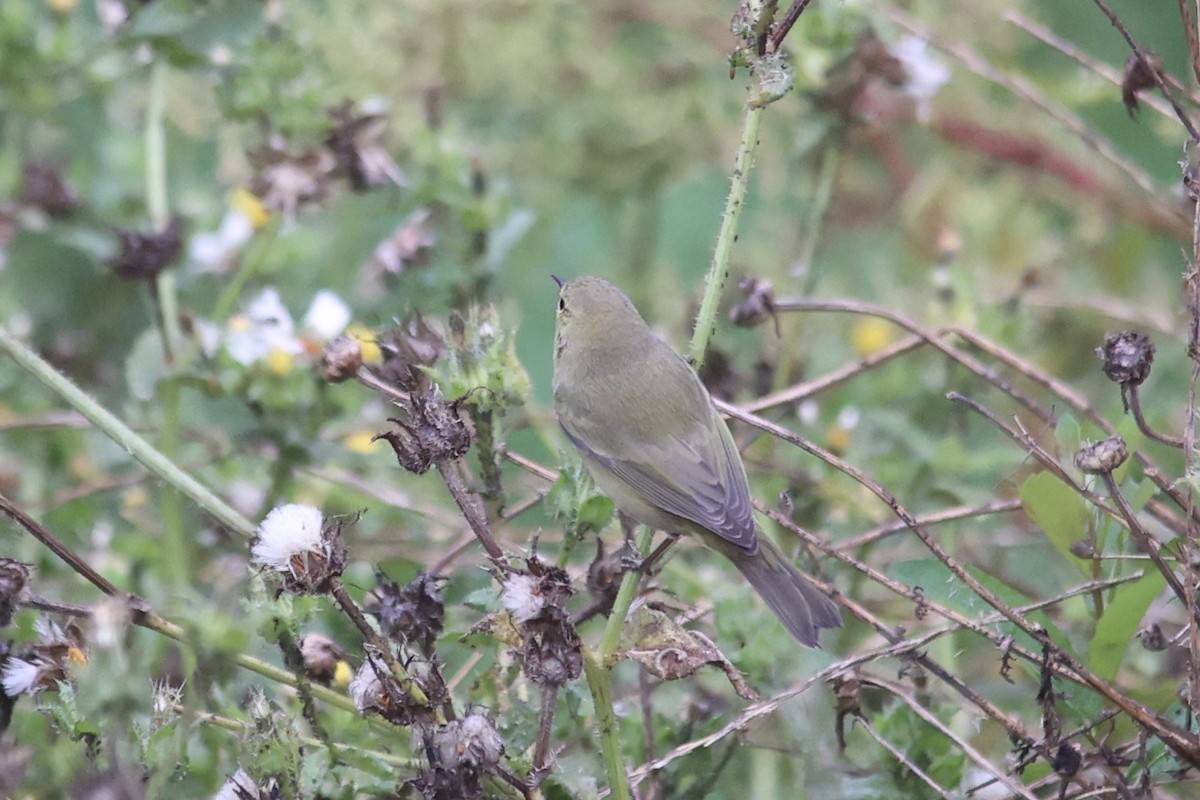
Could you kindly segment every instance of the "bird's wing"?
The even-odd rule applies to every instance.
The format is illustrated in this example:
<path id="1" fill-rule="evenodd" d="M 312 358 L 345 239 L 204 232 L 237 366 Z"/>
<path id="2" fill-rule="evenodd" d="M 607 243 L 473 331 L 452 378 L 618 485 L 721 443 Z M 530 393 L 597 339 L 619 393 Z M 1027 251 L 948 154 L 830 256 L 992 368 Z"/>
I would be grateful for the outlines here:
<path id="1" fill-rule="evenodd" d="M 568 425 L 560 419 L 564 432 L 581 452 L 599 461 L 648 501 L 668 512 L 704 527 L 745 551 L 756 551 L 757 541 L 747 478 L 734 442 L 725 424 L 710 407 L 712 422 L 720 432 L 719 441 L 712 441 L 712 437 L 671 435 L 642 438 L 637 441 L 612 441 L 615 426 L 609 427 L 604 437 L 608 446 L 601 448 L 592 445 L 596 438 L 583 429 Z"/>

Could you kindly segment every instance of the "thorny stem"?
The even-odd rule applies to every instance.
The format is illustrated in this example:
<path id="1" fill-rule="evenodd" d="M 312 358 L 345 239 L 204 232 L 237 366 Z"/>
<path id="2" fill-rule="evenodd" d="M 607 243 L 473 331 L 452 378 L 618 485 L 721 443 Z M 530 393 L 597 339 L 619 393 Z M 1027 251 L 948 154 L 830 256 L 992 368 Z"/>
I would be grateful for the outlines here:
<path id="1" fill-rule="evenodd" d="M 32 350 L 0 326 L 0 350 L 53 391 L 106 435 L 148 468 L 158 477 L 177 489 L 231 530 L 248 537 L 254 536 L 256 526 L 179 467 Z"/>
<path id="2" fill-rule="evenodd" d="M 611 667 L 614 656 L 619 646 L 621 629 L 636 596 L 639 585 L 644 573 L 641 569 L 632 569 L 625 572 L 606 625 L 597 655 L 599 661 L 606 669 Z M 643 527 L 639 532 L 636 545 L 638 557 L 644 557 L 648 550 L 653 534 L 651 529 Z"/>
<path id="3" fill-rule="evenodd" d="M 766 106 L 752 102 L 747 102 L 740 143 L 735 159 L 735 165 L 710 269 L 705 281 L 705 291 L 696 321 L 690 349 L 690 360 L 697 370 L 703 363 L 709 341 L 713 334 L 717 309 L 722 290 L 727 277 L 733 244 L 737 239 L 738 224 L 747 193 L 754 152 L 758 144 L 758 130 Z M 757 97 L 758 91 L 756 86 L 751 91 L 751 98 Z"/>
<path id="4" fill-rule="evenodd" d="M 596 711 L 601 750 L 609 783 L 610 796 L 619 800 L 631 800 L 629 782 L 622 759 L 618 725 L 614 710 L 609 668 L 598 658 L 598 653 L 585 645 L 583 649 L 585 675 L 592 695 Z"/>

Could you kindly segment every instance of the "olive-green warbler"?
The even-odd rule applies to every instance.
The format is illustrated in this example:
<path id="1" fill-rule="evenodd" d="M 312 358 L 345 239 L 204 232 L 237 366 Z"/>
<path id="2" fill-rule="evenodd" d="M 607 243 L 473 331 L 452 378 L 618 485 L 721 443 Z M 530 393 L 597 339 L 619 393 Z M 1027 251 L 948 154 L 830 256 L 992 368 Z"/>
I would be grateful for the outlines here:
<path id="1" fill-rule="evenodd" d="M 639 522 L 672 534 L 692 534 L 732 561 L 798 641 L 809 646 L 818 646 L 818 630 L 842 625 L 837 605 L 810 583 L 759 530 L 753 517 L 748 480 L 733 438 L 696 373 L 682 357 L 656 337 L 627 296 L 609 282 L 598 277 L 583 277 L 560 283 L 554 355 L 554 404 L 559 423 L 600 487 L 617 506 Z"/>

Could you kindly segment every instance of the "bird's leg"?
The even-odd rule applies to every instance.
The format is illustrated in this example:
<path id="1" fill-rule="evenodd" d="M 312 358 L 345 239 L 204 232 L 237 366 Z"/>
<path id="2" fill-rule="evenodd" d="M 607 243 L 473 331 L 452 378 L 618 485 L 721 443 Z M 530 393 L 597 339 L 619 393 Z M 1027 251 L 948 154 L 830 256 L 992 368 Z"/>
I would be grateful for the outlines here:
<path id="1" fill-rule="evenodd" d="M 634 548 L 629 547 L 623 559 L 623 565 L 627 571 L 639 571 L 648 576 L 655 574 L 655 568 L 679 538 L 678 534 L 668 533 L 666 539 L 661 543 L 645 558 L 639 558 Z"/>

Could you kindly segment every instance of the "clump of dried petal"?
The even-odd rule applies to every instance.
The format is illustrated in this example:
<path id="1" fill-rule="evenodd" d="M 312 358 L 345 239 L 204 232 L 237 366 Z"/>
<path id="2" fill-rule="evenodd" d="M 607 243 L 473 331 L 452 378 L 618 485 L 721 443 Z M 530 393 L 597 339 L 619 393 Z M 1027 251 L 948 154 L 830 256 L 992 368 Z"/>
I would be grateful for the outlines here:
<path id="1" fill-rule="evenodd" d="M 299 648 L 305 673 L 310 679 L 327 686 L 333 683 L 339 672 L 349 668 L 346 653 L 338 644 L 328 637 L 319 633 L 311 632 L 306 634 L 300 639 Z"/>
<path id="2" fill-rule="evenodd" d="M 663 680 L 677 680 L 693 675 L 704 666 L 714 666 L 723 670 L 735 691 L 744 699 L 755 700 L 759 698 L 744 676 L 709 638 L 698 632 L 685 629 L 661 612 L 643 606 L 638 609 L 630 623 L 623 631 L 626 642 L 622 649 L 622 655 L 636 660 L 651 674 Z"/>
<path id="3" fill-rule="evenodd" d="M 118 253 L 106 262 L 122 277 L 137 280 L 153 280 L 157 275 L 176 261 L 182 252 L 184 220 L 176 214 L 163 231 L 146 233 L 122 228 L 115 229 L 119 247 Z"/>
<path id="4" fill-rule="evenodd" d="M 415 209 L 404 218 L 389 235 L 380 241 L 374 250 L 369 265 L 375 273 L 382 276 L 399 276 L 411 268 L 421 267 L 428 263 L 430 254 L 436 242 L 436 236 L 431 221 L 431 210 L 427 207 L 422 206 Z"/>
<path id="5" fill-rule="evenodd" d="M 293 221 L 302 205 L 319 203 L 327 196 L 330 182 L 337 163 L 332 153 L 324 147 L 309 149 L 294 155 L 288 152 L 285 142 L 275 137 L 268 147 L 250 154 L 249 158 L 258 170 L 250 185 L 251 192 L 259 198 L 265 208 L 281 212 L 285 219 Z"/>
<path id="6" fill-rule="evenodd" d="M 448 349 L 440 333 L 419 314 L 415 313 L 396 324 L 380 336 L 379 344 L 384 359 L 377 372 L 381 380 L 408 391 L 424 391 L 429 388 L 431 381 L 427 373 L 421 368 L 430 366 L 447 355 Z"/>
<path id="7" fill-rule="evenodd" d="M 391 445 L 401 466 L 408 471 L 421 475 L 437 462 L 455 459 L 467 452 L 471 444 L 471 432 L 458 413 L 457 404 L 444 401 L 437 387 L 433 386 L 427 391 L 411 394 L 408 399 L 398 404 L 408 412 L 406 420 L 388 418 L 397 429 L 376 435 L 373 440 L 383 439 Z"/>
<path id="8" fill-rule="evenodd" d="M 341 382 L 355 377 L 363 362 L 363 352 L 361 343 L 352 337 L 345 335 L 340 335 L 326 343 L 322 351 L 321 360 L 321 368 L 325 379 L 331 382 Z"/>
<path id="9" fill-rule="evenodd" d="M 384 634 L 402 644 L 413 643 L 427 656 L 432 657 L 434 643 L 444 628 L 445 609 L 441 594 L 441 583 L 444 579 L 422 571 L 404 587 L 388 579 L 381 573 L 376 574 L 376 585 L 372 593 L 376 602 L 371 612 L 378 618 Z"/>
<path id="10" fill-rule="evenodd" d="M 382 114 L 356 110 L 354 103 L 347 102 L 330 112 L 333 122 L 324 142 L 337 163 L 332 173 L 336 176 L 345 176 L 354 190 L 360 192 L 391 182 L 401 186 L 405 181 L 400 169 L 382 145 L 381 140 L 387 128 L 387 118 Z"/>
<path id="11" fill-rule="evenodd" d="M 730 319 L 737 325 L 743 327 L 754 327 L 769 319 L 775 320 L 777 329 L 778 325 L 775 304 L 775 297 L 772 283 L 764 279 L 752 278 L 743 278 L 738 285 L 743 294 L 743 302 L 730 310 Z"/>
<path id="12" fill-rule="evenodd" d="M 1133 331 L 1124 331 L 1119 333 L 1107 335 L 1102 346 L 1095 351 L 1103 363 L 1102 369 L 1106 376 L 1123 387 L 1140 385 L 1149 376 L 1155 353 L 1155 347 L 1151 340 L 1143 334 Z"/>
<path id="13" fill-rule="evenodd" d="M 1128 458 L 1128 450 L 1124 439 L 1119 435 L 1114 435 L 1097 442 L 1085 442 L 1076 454 L 1074 462 L 1077 467 L 1087 474 L 1107 474 L 1118 468 Z"/>
<path id="14" fill-rule="evenodd" d="M 82 629 L 72 620 L 63 627 L 48 618 L 41 618 L 34 624 L 39 638 L 29 650 L 19 655 L 10 654 L 0 673 L 0 688 L 6 696 L 14 698 L 21 694 L 36 694 L 42 691 L 55 688 L 59 682 L 68 680 L 71 666 L 87 662 L 87 649 Z"/>
<path id="15" fill-rule="evenodd" d="M 513 619 L 520 623 L 522 640 L 518 656 L 527 679 L 539 684 L 560 686 L 578 677 L 582 670 L 582 652 L 581 643 L 565 607 L 566 602 L 573 593 L 569 577 L 564 570 L 545 563 L 535 556 L 527 561 L 528 572 L 507 574 L 502 585 L 501 600 Z"/>
<path id="16" fill-rule="evenodd" d="M 1136 117 L 1139 110 L 1138 93 L 1156 86 L 1163 67 L 1162 57 L 1155 53 L 1145 53 L 1145 58 L 1140 57 L 1136 51 L 1129 55 L 1124 65 L 1121 85 L 1123 102 L 1131 119 Z"/>
<path id="17" fill-rule="evenodd" d="M 22 176 L 20 199 L 22 203 L 41 210 L 50 217 L 56 219 L 65 219 L 74 215 L 79 206 L 79 199 L 76 193 L 68 184 L 59 165 L 42 161 L 28 161 L 22 167 Z"/>
<path id="18" fill-rule="evenodd" d="M 27 601 L 28 597 L 27 589 L 30 575 L 30 565 L 8 558 L 0 558 L 0 627 L 7 626 L 11 621 L 16 610 Z"/>
<path id="19" fill-rule="evenodd" d="M 273 509 L 259 526 L 252 549 L 252 557 L 255 562 L 279 575 L 285 590 L 300 594 L 323 593 L 329 591 L 334 580 L 340 576 L 346 564 L 347 554 L 342 535 L 343 521 L 337 521 L 327 525 L 321 512 L 310 505 L 288 504 Z"/>

